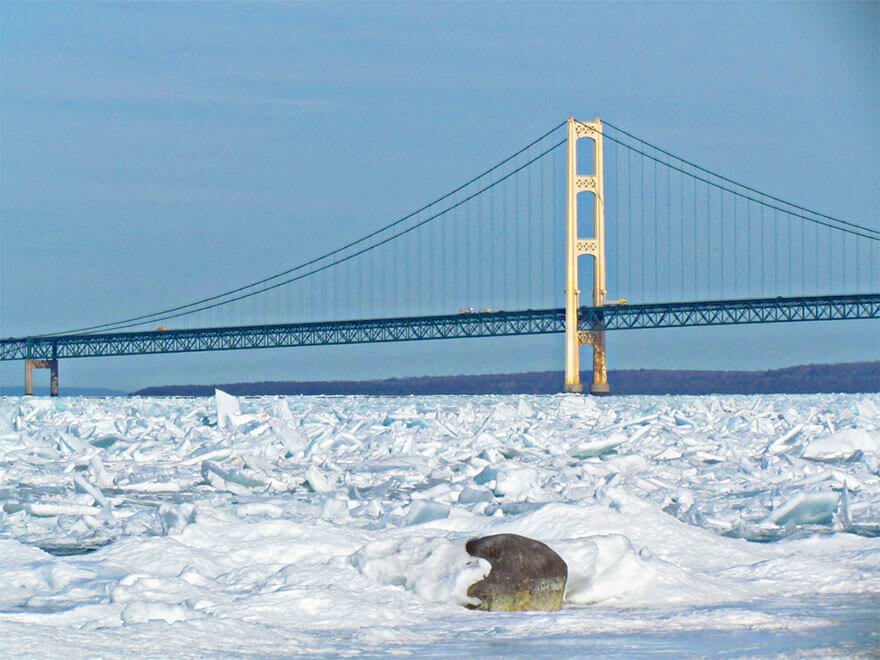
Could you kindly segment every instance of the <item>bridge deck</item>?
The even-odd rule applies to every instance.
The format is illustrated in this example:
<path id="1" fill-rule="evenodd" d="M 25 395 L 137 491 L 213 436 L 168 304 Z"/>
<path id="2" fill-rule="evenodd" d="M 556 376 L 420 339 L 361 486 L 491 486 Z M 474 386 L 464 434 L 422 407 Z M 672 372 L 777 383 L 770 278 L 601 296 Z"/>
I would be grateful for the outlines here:
<path id="1" fill-rule="evenodd" d="M 367 343 L 557 333 L 564 332 L 564 309 L 551 309 L 435 316 L 172 330 L 48 336 L 0 339 L 0 360 L 73 358 L 322 345 Z M 880 318 L 880 293 L 811 297 L 796 297 L 630 305 L 580 308 L 580 327 L 585 330 L 600 328 L 607 330 L 663 328 L 716 325 Z"/>

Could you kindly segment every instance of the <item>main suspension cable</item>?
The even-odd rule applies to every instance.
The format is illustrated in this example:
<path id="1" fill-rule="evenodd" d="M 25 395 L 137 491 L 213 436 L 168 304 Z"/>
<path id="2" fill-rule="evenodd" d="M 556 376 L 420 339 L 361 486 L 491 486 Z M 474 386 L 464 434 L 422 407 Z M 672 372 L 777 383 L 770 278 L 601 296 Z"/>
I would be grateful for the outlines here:
<path id="1" fill-rule="evenodd" d="M 855 231 L 795 212 L 788 209 L 779 207 L 736 190 L 731 189 L 720 184 L 686 170 L 635 147 L 606 133 L 603 136 L 641 156 L 728 193 L 795 217 L 833 229 L 871 240 L 880 241 L 880 231 L 854 223 L 838 219 L 786 201 L 732 180 L 670 153 L 622 130 L 607 122 L 602 122 L 608 126 L 668 156 L 708 174 L 723 180 L 731 184 L 780 203 L 859 230 Z M 861 231 L 876 235 L 867 235 L 859 232 Z"/>
<path id="2" fill-rule="evenodd" d="M 880 231 L 827 215 L 787 201 L 733 180 L 669 152 L 638 137 L 608 122 L 603 120 L 603 124 L 631 138 L 648 147 L 686 164 L 691 167 L 731 184 L 785 205 L 832 221 L 875 234 L 880 235 Z M 652 157 L 635 149 L 630 145 L 620 142 L 611 136 L 605 136 L 650 158 Z M 734 191 L 727 191 L 736 194 L 741 194 Z M 663 161 L 657 161 L 668 165 L 673 167 Z M 751 200 L 760 203 L 764 203 L 757 200 Z M 682 170 L 677 170 L 685 173 L 690 174 Z M 777 209 L 788 213 L 783 209 Z"/>
<path id="3" fill-rule="evenodd" d="M 498 169 L 540 142 L 565 125 L 563 121 L 511 155 L 447 193 L 414 211 L 368 234 L 326 253 L 286 270 L 228 291 L 188 303 L 149 314 L 129 318 L 65 331 L 53 334 L 61 335 L 117 329 L 121 327 L 130 327 L 168 318 L 175 318 L 184 314 L 166 315 L 185 310 L 191 310 L 185 313 L 193 313 L 219 305 L 213 305 L 196 309 L 191 309 L 207 303 L 219 300 L 261 285 L 306 268 L 362 243 L 398 225 L 449 198 Z M 246 295 L 222 301 L 217 304 L 225 304 L 248 296 L 257 294 L 275 287 L 269 287 Z M 541 155 L 542 156 L 558 147 L 560 142 Z M 284 281 L 283 285 L 296 279 Z"/>
<path id="4" fill-rule="evenodd" d="M 167 320 L 211 309 L 257 295 L 306 278 L 329 269 L 388 243 L 419 228 L 459 207 L 503 182 L 566 143 L 563 139 L 500 178 L 448 207 L 411 226 L 366 247 L 302 274 L 238 296 L 184 311 L 170 310 L 178 313 L 163 315 L 151 320 Z M 98 326 L 108 331 L 129 328 L 144 324 L 146 320 L 132 319 L 128 321 L 124 321 Z M 78 331 L 63 332 L 51 336 L 70 334 Z M 342 250 L 335 250 L 334 255 Z M 312 260 L 311 265 L 319 260 Z M 380 232 L 373 232 L 373 236 Z M 294 268 L 287 272 L 292 273 Z M 209 302 L 208 298 L 203 302 Z"/>

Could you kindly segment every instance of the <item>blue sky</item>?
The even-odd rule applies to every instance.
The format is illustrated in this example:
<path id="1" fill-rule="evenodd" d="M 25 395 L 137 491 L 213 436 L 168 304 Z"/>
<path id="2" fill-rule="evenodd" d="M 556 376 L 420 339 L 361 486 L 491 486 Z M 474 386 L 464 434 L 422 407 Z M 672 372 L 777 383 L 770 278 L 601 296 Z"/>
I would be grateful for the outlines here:
<path id="1" fill-rule="evenodd" d="M 880 214 L 880 82 L 880 6 L 876 3 L 103 3 L 8 3 L 0 4 L 0 336 L 41 333 L 155 310 L 249 282 L 291 266 L 295 258 L 335 246 L 340 238 L 363 233 L 432 200 L 572 114 L 587 120 L 599 115 L 658 145 L 749 185 L 820 211 L 876 228 Z M 562 337 L 547 337 L 64 361 L 61 384 L 131 389 L 152 384 L 294 379 L 332 379 L 562 369 Z M 610 368 L 761 369 L 801 364 L 878 359 L 880 336 L 876 321 L 619 333 L 609 338 Z M 5 362 L 0 367 L 2 385 L 20 384 L 23 366 Z"/>

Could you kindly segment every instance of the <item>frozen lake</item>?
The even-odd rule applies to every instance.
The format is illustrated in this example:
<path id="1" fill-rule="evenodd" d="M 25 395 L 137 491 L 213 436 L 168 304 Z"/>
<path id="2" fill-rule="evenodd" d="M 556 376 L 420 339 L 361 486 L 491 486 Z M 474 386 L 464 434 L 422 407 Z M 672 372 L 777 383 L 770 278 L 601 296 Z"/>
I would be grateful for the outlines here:
<path id="1" fill-rule="evenodd" d="M 586 657 L 876 657 L 880 652 L 880 395 L 641 397 L 522 396 L 440 397 L 231 397 L 221 392 L 210 398 L 0 398 L 0 657 L 138 657 Z M 553 613 L 492 613 L 466 609 L 468 586 L 486 574 L 489 565 L 466 554 L 466 539 L 504 531 L 530 536 L 549 544 L 569 565 L 564 609 Z"/>

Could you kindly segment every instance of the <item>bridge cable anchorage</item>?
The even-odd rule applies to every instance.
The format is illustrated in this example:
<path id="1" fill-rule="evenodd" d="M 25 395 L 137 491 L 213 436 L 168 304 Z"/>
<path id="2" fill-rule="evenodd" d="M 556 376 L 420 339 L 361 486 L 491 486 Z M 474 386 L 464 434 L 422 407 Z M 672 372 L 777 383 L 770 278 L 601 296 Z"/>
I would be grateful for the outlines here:
<path id="1" fill-rule="evenodd" d="M 655 150 L 705 173 L 749 191 L 775 201 L 815 215 L 880 236 L 880 231 L 833 217 L 787 201 L 733 180 L 669 152 L 638 137 L 606 121 L 602 120 L 605 125 Z M 610 136 L 605 136 L 610 139 L 649 158 L 654 158 Z M 736 195 L 736 191 L 728 191 Z M 687 175 L 686 171 L 678 170 Z M 665 164 L 669 165 L 663 161 L 657 161 Z"/>
<path id="2" fill-rule="evenodd" d="M 336 249 L 286 270 L 237 288 L 183 305 L 136 317 L 50 334 L 35 336 L 57 336 L 95 331 L 123 329 L 203 311 L 273 289 L 276 286 L 264 288 L 229 300 L 223 300 L 215 305 L 197 307 L 206 303 L 216 301 L 277 279 L 308 267 L 362 243 L 398 225 L 449 198 L 508 163 L 548 137 L 565 125 L 563 121 L 511 155 L 447 193 L 416 210 L 372 232 Z M 566 140 L 562 140 L 510 173 L 455 205 L 408 230 L 390 237 L 396 238 L 430 221 L 504 181 L 534 162 L 564 144 Z M 282 286 L 303 278 L 294 278 L 275 285 Z M 184 314 L 164 315 L 183 310 L 191 310 Z M 306 276 L 323 271 L 323 268 L 309 272 Z M 348 260 L 344 259 L 330 264 L 332 266 Z M 372 246 L 377 247 L 388 242 L 387 240 Z M 370 250 L 363 250 L 352 256 L 356 256 Z"/>
<path id="3" fill-rule="evenodd" d="M 831 217 L 762 192 L 701 167 L 693 164 L 688 161 L 656 147 L 645 142 L 649 146 L 684 163 L 722 180 L 761 196 L 830 220 L 860 230 L 856 231 L 807 216 L 772 204 L 732 189 L 683 169 L 611 136 L 606 134 L 606 138 L 644 157 L 720 190 L 792 216 L 839 231 L 880 242 L 880 231 L 861 225 Z M 875 235 L 867 235 L 859 232 L 867 232 Z"/>

